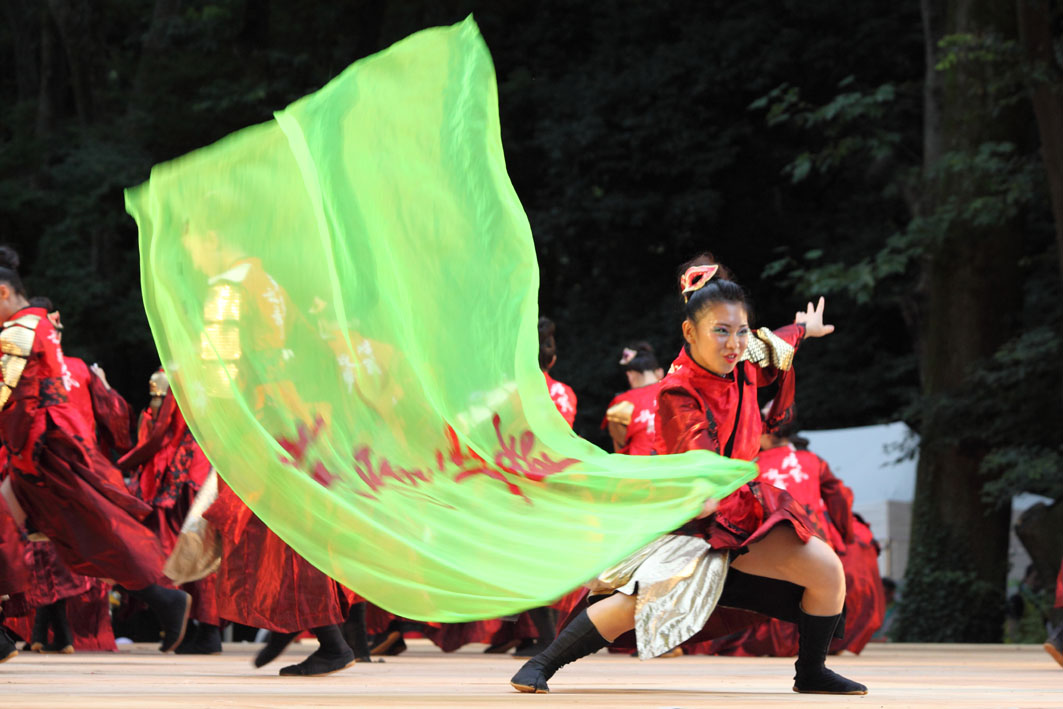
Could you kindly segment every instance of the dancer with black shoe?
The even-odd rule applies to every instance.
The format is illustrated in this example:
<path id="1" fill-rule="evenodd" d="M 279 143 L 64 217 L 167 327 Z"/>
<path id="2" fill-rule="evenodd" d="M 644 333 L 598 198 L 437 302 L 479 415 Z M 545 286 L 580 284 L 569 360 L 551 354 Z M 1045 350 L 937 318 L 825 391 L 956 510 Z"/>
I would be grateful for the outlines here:
<path id="1" fill-rule="evenodd" d="M 599 650 L 634 628 L 640 657 L 657 656 L 720 623 L 729 608 L 749 610 L 798 623 L 800 646 L 793 689 L 801 693 L 866 694 L 866 687 L 828 670 L 823 663 L 842 616 L 845 588 L 842 564 L 829 545 L 814 536 L 804 512 L 786 492 L 753 482 L 720 500 L 717 510 L 660 539 L 599 576 L 591 591 L 604 598 L 574 617 L 551 646 L 523 666 L 510 682 L 520 692 L 547 693 L 549 680 L 560 667 Z M 834 328 L 823 323 L 823 301 L 796 315 L 795 324 L 773 333 L 766 329 L 751 332 L 744 291 L 707 255 L 683 268 L 680 285 L 685 300 L 684 347 L 662 384 L 658 395 L 657 452 L 663 455 L 701 449 L 748 460 L 758 454 L 763 427 L 756 388 L 776 381 L 780 389 L 768 419 L 769 428 L 790 417 L 794 389 L 792 357 L 803 338 L 827 336 Z"/>
<path id="2" fill-rule="evenodd" d="M 321 646 L 302 662 L 281 668 L 281 676 L 319 676 L 342 670 L 355 663 L 356 656 L 343 637 L 341 626 L 346 621 L 355 595 L 309 563 L 267 527 L 223 480 L 225 471 L 219 469 L 218 498 L 203 515 L 222 536 L 222 558 L 216 581 L 218 613 L 221 618 L 270 631 L 269 640 L 253 661 L 257 668 L 274 661 L 301 632 L 308 629 L 316 636 Z M 228 388 L 230 377 L 240 378 L 242 365 L 252 353 L 268 361 L 272 371 L 271 384 L 258 392 L 259 415 L 268 415 L 272 406 L 299 406 L 309 409 L 286 374 L 285 343 L 295 320 L 295 311 L 285 289 L 269 275 L 258 259 L 249 258 L 224 244 L 213 229 L 197 219 L 188 223 L 182 241 L 197 268 L 208 277 L 209 293 L 204 306 L 204 325 L 224 334 L 215 347 L 203 346 L 203 358 L 207 362 L 208 380 L 202 383 L 213 394 Z M 249 308 L 262 308 L 270 317 L 247 318 Z"/>
<path id="3" fill-rule="evenodd" d="M 169 386 L 165 372 L 160 368 L 148 378 L 149 404 L 140 415 L 137 427 L 137 446 L 119 460 L 118 467 L 131 472 L 130 487 L 135 496 L 152 506 L 152 512 L 146 523 L 158 536 L 164 551 L 168 556 L 173 552 L 183 523 L 198 492 L 206 480 L 212 467 L 188 428 Z M 215 574 L 181 586 L 193 598 L 191 617 L 195 624 L 194 633 L 191 627 L 185 640 L 176 650 L 177 654 L 219 654 L 222 650 L 220 624 L 216 602 Z"/>
<path id="4" fill-rule="evenodd" d="M 17 270 L 19 257 L 12 249 L 0 246 L 0 318 L 3 322 L 2 382 L 0 386 L 0 429 L 9 457 L 9 476 L 0 488 L 14 521 L 44 535 L 54 543 L 59 556 L 73 572 L 93 577 L 113 579 L 149 606 L 159 619 L 164 635 L 160 650 L 166 653 L 178 646 L 184 635 L 191 600 L 185 593 L 164 588 L 157 583 L 162 577 L 163 554 L 155 537 L 140 522 L 150 510 L 128 493 L 116 468 L 87 441 L 92 440 L 89 424 L 70 401 L 71 374 L 64 360 L 57 333 L 44 308 L 31 308 Z"/>

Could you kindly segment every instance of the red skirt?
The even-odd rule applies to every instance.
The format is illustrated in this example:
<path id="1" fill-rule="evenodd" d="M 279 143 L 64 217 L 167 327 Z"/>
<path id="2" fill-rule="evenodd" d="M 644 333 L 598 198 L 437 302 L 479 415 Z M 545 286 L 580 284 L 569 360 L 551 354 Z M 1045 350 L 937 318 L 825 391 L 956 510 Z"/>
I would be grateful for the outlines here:
<path id="1" fill-rule="evenodd" d="M 140 522 L 151 509 L 128 493 L 117 470 L 96 451 L 87 447 L 64 428 L 63 413 L 52 414 L 48 408 L 41 411 L 44 422 L 41 433 L 27 441 L 20 457 L 12 456 L 10 468 L 14 493 L 30 521 L 55 544 L 58 555 L 73 572 L 93 577 L 112 579 L 131 590 L 141 589 L 158 581 L 162 576 L 163 554 L 156 536 Z"/>
<path id="2" fill-rule="evenodd" d="M 219 497 L 204 516 L 221 534 L 223 546 L 221 566 L 216 574 L 216 591 L 217 613 L 222 618 L 254 627 L 280 632 L 294 632 L 345 622 L 354 594 L 326 575 L 297 554 L 248 509 L 228 485 L 219 480 Z"/>

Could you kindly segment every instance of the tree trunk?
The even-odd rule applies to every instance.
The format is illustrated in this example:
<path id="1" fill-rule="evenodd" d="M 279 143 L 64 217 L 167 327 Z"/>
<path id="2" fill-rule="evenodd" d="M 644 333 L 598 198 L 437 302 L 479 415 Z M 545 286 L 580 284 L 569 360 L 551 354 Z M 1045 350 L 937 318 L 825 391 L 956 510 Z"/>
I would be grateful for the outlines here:
<path id="1" fill-rule="evenodd" d="M 1000 642 L 1002 631 L 1010 510 L 982 502 L 981 491 L 987 478 L 978 472 L 985 451 L 978 442 L 977 423 L 942 404 L 944 397 L 963 390 L 970 367 L 991 355 L 1015 334 L 1022 295 L 1018 266 L 1022 251 L 1021 231 L 1016 224 L 979 228 L 955 228 L 928 255 L 923 274 L 926 291 L 920 321 L 920 373 L 925 401 L 909 557 L 900 632 L 903 639 L 915 641 Z M 946 75 L 934 70 L 937 43 L 944 35 L 995 32 L 1009 38 L 1015 35 L 1014 5 L 1008 0 L 922 0 L 928 59 L 924 153 L 928 171 L 947 152 L 974 150 L 985 141 L 1018 142 L 1025 124 L 1021 111 L 996 115 L 985 102 L 990 99 L 975 89 L 986 85 L 988 66 L 963 63 Z M 969 175 L 936 179 L 927 174 L 928 213 L 947 196 L 967 193 Z"/>
<path id="2" fill-rule="evenodd" d="M 93 68 L 96 53 L 92 25 L 92 3 L 87 0 L 48 0 L 48 7 L 53 19 L 66 58 L 75 111 L 82 124 L 91 123 L 94 114 L 92 82 Z"/>
<path id="3" fill-rule="evenodd" d="M 9 27 L 14 53 L 14 68 L 18 101 L 31 100 L 37 97 L 39 88 L 38 56 L 40 32 L 40 8 L 37 3 L 29 0 L 4 0 L 3 11 Z"/>
<path id="4" fill-rule="evenodd" d="M 39 136 L 48 135 L 52 130 L 62 106 L 66 85 L 65 70 L 60 46 L 52 18 L 48 12 L 42 11 L 40 15 L 40 81 L 38 89 L 38 98 L 36 131 Z"/>
<path id="5" fill-rule="evenodd" d="M 1063 31 L 1063 12 L 1058 1 L 1046 0 L 1018 0 L 1018 13 L 1019 29 L 1029 60 L 1048 74 L 1047 80 L 1037 83 L 1032 89 L 1032 100 L 1041 142 L 1041 152 L 1046 171 L 1052 211 L 1054 220 L 1060 271 L 1063 276 L 1063 77 L 1059 60 L 1055 54 L 1053 42 Z"/>

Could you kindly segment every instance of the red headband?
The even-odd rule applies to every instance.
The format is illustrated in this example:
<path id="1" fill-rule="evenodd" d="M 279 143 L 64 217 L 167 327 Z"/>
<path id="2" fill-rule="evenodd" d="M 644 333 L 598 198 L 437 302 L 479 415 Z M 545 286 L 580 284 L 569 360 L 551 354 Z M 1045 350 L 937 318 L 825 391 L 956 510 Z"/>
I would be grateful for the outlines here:
<path id="1" fill-rule="evenodd" d="M 687 302 L 692 294 L 706 285 L 716 273 L 719 269 L 719 265 L 704 265 L 700 266 L 693 266 L 686 271 L 681 278 L 680 283 L 684 300 Z"/>

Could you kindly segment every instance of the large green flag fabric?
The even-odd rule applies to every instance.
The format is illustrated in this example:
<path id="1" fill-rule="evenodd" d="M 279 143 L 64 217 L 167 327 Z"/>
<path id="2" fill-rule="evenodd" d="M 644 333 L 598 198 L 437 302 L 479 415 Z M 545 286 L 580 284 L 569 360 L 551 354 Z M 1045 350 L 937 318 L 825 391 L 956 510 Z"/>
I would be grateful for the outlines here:
<path id="1" fill-rule="evenodd" d="M 551 402 L 537 362 L 537 268 L 529 224 L 505 171 L 492 60 L 472 18 L 454 26 L 425 30 L 351 66 L 324 88 L 275 114 L 274 119 L 153 169 L 149 182 L 126 192 L 127 208 L 139 224 L 144 303 L 161 358 L 188 424 L 221 476 L 268 526 L 318 568 L 391 612 L 419 620 L 458 621 L 497 616 L 548 603 L 697 513 L 707 497 L 721 498 L 753 476 L 753 466 L 706 453 L 640 458 L 607 454 L 572 433 Z M 601 308 L 609 308 L 609 283 L 601 284 Z"/>

